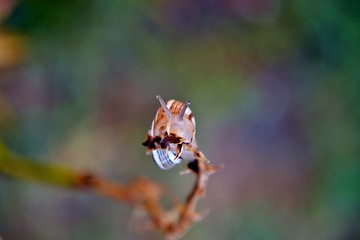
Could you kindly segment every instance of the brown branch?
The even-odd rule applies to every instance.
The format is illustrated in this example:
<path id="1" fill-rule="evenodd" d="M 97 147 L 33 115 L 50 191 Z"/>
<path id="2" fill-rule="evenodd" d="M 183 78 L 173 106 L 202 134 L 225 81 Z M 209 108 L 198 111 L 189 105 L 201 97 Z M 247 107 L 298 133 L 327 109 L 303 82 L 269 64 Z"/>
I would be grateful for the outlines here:
<path id="1" fill-rule="evenodd" d="M 197 160 L 189 164 L 189 168 L 196 177 L 195 183 L 184 204 L 176 204 L 173 209 L 166 211 L 162 208 L 159 201 L 164 192 L 164 188 L 160 185 L 153 182 L 145 178 L 138 178 L 131 181 L 126 185 L 120 184 L 99 176 L 87 174 L 80 175 L 76 184 L 78 187 L 89 188 L 102 195 L 113 198 L 118 201 L 124 202 L 133 207 L 138 207 L 144 210 L 147 214 L 151 222 L 152 227 L 165 235 L 167 239 L 177 239 L 186 233 L 193 223 L 200 220 L 201 216 L 196 211 L 197 204 L 200 198 L 204 197 L 209 175 L 213 173 L 220 168 L 208 164 L 203 161 L 197 161 Z M 173 215 L 174 211 L 178 217 L 169 220 L 169 215 Z"/>
<path id="2" fill-rule="evenodd" d="M 178 239 L 185 234 L 195 221 L 201 220 L 201 216 L 196 211 L 196 207 L 199 200 L 204 197 L 209 176 L 220 168 L 213 166 L 202 160 L 196 160 L 188 164 L 189 172 L 193 173 L 196 177 L 194 185 L 186 200 L 183 204 L 176 204 L 172 209 L 165 211 L 160 203 L 160 199 L 164 194 L 165 191 L 163 186 L 145 178 L 136 178 L 126 184 L 117 183 L 104 177 L 89 173 L 77 172 L 67 168 L 52 165 L 40 164 L 28 159 L 17 156 L 9 152 L 4 146 L 0 144 L 0 172 L 13 177 L 26 180 L 31 180 L 53 185 L 77 189 L 92 190 L 97 193 L 115 200 L 119 202 L 125 203 L 131 207 L 138 209 L 142 209 L 148 216 L 150 225 L 145 223 L 165 235 L 166 239 Z"/>
<path id="3" fill-rule="evenodd" d="M 180 209 L 179 214 L 179 221 L 174 224 L 171 230 L 166 232 L 166 236 L 170 239 L 176 239 L 182 236 L 191 226 L 195 221 L 201 220 L 202 216 L 196 212 L 196 207 L 198 202 L 203 196 L 204 198 L 209 176 L 216 171 L 222 167 L 216 167 L 208 164 L 203 161 L 194 160 L 196 161 L 190 163 L 189 167 L 196 176 L 196 180 L 194 186 L 192 190 L 188 196 L 184 206 Z"/>

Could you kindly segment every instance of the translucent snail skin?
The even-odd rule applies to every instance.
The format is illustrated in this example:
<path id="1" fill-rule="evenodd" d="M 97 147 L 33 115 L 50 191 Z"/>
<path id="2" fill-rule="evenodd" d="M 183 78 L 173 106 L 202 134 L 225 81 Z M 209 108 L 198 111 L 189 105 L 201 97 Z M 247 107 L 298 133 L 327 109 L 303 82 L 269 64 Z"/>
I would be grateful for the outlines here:
<path id="1" fill-rule="evenodd" d="M 162 170 L 167 170 L 180 163 L 183 159 L 191 162 L 197 159 L 208 161 L 202 152 L 198 148 L 195 137 L 196 125 L 191 109 L 189 107 L 190 101 L 183 103 L 173 99 L 166 102 L 158 95 L 156 97 L 159 101 L 161 105 L 157 111 L 154 119 L 146 137 L 146 141 L 142 144 L 147 147 L 147 154 L 151 153 L 154 161 Z"/>

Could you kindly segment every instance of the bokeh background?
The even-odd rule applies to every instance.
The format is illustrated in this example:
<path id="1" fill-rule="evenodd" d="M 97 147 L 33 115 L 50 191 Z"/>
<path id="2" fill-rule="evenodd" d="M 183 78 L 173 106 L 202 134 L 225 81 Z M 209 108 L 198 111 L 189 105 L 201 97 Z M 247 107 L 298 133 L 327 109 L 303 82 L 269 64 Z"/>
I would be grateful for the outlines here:
<path id="1" fill-rule="evenodd" d="M 183 239 L 242 239 L 261 240 L 284 239 L 351 240 L 360 239 L 360 138 L 360 2 L 356 0 L 261 0 L 84 0 L 60 1 L 28 0 L 24 1 L 0 0 L 0 137 L 12 151 L 41 162 L 62 164 L 80 170 L 90 170 L 124 182 L 135 176 L 146 176 L 169 187 L 170 193 L 183 199 L 194 179 L 177 175 L 182 166 L 166 172 L 159 170 L 141 144 L 159 105 L 154 95 L 160 94 L 166 99 L 191 100 L 191 106 L 197 121 L 197 136 L 200 147 L 214 164 L 225 164 L 225 168 L 211 177 L 206 198 L 201 201 L 200 210 L 210 211 L 206 219 L 194 226 Z M 160 235 L 149 233 L 140 235 L 128 229 L 133 209 L 94 194 L 20 181 L 0 176 L 0 235 L 5 239 L 159 239 Z"/>

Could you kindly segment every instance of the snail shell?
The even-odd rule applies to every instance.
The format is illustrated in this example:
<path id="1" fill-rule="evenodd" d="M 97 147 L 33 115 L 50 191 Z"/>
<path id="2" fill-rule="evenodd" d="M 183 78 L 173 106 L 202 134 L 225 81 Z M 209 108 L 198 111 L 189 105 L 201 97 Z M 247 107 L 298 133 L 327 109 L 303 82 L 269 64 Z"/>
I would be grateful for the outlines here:
<path id="1" fill-rule="evenodd" d="M 161 105 L 157 111 L 150 130 L 147 136 L 147 140 L 143 144 L 148 147 L 147 153 L 151 153 L 156 164 L 162 169 L 167 170 L 180 163 L 183 158 L 190 161 L 195 160 L 198 155 L 197 144 L 195 139 L 196 125 L 191 109 L 189 108 L 190 102 L 183 103 L 176 100 L 170 100 L 165 103 L 163 99 L 158 95 L 156 97 L 159 101 Z"/>
<path id="2" fill-rule="evenodd" d="M 155 149 L 157 150 L 152 150 L 152 153 L 153 159 L 155 162 L 161 169 L 166 170 L 167 170 L 180 163 L 182 159 L 181 157 L 175 158 L 176 155 L 171 151 L 170 151 L 163 149 Z"/>

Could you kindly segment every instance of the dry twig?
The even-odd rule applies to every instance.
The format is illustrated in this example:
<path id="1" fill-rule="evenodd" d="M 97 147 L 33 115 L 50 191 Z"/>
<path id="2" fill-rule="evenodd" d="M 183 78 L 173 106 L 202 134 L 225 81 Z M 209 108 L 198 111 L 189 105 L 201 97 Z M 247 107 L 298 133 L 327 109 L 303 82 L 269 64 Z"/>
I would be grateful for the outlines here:
<path id="1" fill-rule="evenodd" d="M 160 203 L 160 199 L 164 194 L 164 187 L 146 178 L 137 178 L 124 185 L 110 180 L 105 177 L 89 173 L 79 172 L 63 167 L 35 163 L 34 161 L 17 156 L 11 153 L 0 143 L 0 172 L 10 176 L 26 180 L 33 180 L 48 184 L 76 189 L 83 189 L 92 190 L 100 194 L 126 204 L 135 208 L 140 208 L 148 215 L 150 223 L 152 227 L 165 235 L 166 239 L 177 239 L 184 235 L 194 222 L 200 220 L 201 216 L 196 211 L 196 207 L 200 198 L 204 197 L 205 192 L 209 176 L 220 168 L 209 164 L 201 160 L 196 160 L 188 165 L 190 172 L 196 176 L 195 183 L 184 204 L 175 204 L 174 208 L 168 211 L 164 210 Z M 172 216 L 175 211 L 175 217 L 169 218 L 170 214 Z"/>
<path id="2" fill-rule="evenodd" d="M 169 239 L 176 239 L 182 236 L 191 226 L 194 222 L 200 220 L 201 216 L 196 211 L 197 202 L 204 196 L 208 180 L 209 175 L 213 173 L 220 168 L 204 163 L 205 162 L 196 160 L 188 165 L 192 173 L 196 175 L 195 183 L 184 204 L 176 204 L 172 210 L 166 211 L 161 207 L 159 199 L 163 193 L 163 188 L 162 186 L 144 178 L 139 178 L 135 179 L 126 185 L 116 183 L 99 176 L 86 174 L 84 175 L 80 175 L 76 184 L 78 186 L 92 189 L 100 194 L 107 196 L 135 207 L 141 207 L 148 215 L 153 227 L 164 234 Z M 177 213 L 177 218 L 169 220 L 167 216 L 175 210 Z"/>

